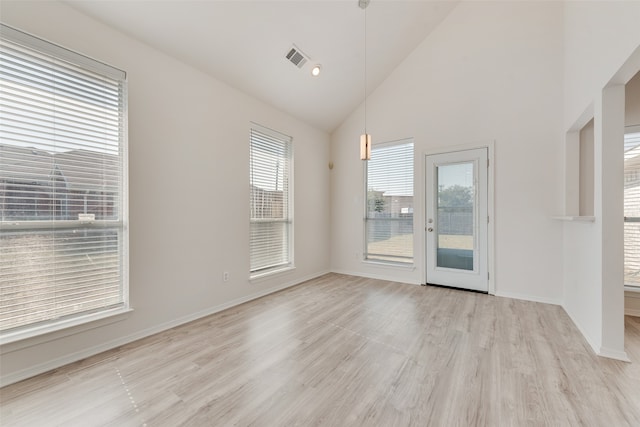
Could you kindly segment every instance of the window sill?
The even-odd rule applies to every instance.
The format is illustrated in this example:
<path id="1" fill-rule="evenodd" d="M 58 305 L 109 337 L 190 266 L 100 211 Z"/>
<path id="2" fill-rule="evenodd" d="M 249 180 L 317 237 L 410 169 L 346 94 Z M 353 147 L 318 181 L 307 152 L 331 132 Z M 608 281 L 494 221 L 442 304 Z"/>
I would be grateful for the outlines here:
<path id="1" fill-rule="evenodd" d="M 553 219 L 564 221 L 581 222 L 595 222 L 595 217 L 593 216 L 554 216 Z"/>
<path id="2" fill-rule="evenodd" d="M 412 271 L 415 270 L 415 264 L 404 263 L 389 261 L 368 260 L 366 259 L 362 261 L 363 263 L 369 265 L 388 268 L 408 270 Z"/>
<path id="3" fill-rule="evenodd" d="M 7 353 L 51 341 L 82 332 L 104 326 L 124 320 L 133 310 L 130 308 L 124 307 L 97 313 L 95 313 L 66 320 L 49 325 L 45 325 L 8 333 L 0 334 L 0 354 Z"/>
<path id="4" fill-rule="evenodd" d="M 253 275 L 250 275 L 249 279 L 251 283 L 258 283 L 265 280 L 275 276 L 281 275 L 296 270 L 295 266 L 288 266 L 279 269 Z"/>

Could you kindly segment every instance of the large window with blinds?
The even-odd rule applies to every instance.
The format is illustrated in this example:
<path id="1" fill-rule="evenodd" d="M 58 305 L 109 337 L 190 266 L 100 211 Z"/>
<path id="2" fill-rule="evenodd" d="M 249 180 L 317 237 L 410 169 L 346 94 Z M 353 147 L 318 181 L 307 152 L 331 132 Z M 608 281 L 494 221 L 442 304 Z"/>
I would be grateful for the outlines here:
<path id="1" fill-rule="evenodd" d="M 292 138 L 252 123 L 250 135 L 250 276 L 255 277 L 293 267 L 293 220 L 292 165 L 293 153 Z"/>
<path id="2" fill-rule="evenodd" d="M 636 290 L 640 290 L 640 127 L 636 126 L 625 132 L 624 145 L 624 285 Z"/>
<path id="3" fill-rule="evenodd" d="M 5 342 L 97 319 L 127 309 L 126 157 L 126 85 L 124 72 L 6 26 L 2 25 L 0 30 L 0 339 Z"/>
<path id="4" fill-rule="evenodd" d="M 414 177 L 414 145 L 412 139 L 386 143 L 374 144 L 371 151 L 371 159 L 366 162 L 365 258 L 366 260 L 395 263 L 413 264 L 413 223 L 414 201 L 413 187 Z"/>

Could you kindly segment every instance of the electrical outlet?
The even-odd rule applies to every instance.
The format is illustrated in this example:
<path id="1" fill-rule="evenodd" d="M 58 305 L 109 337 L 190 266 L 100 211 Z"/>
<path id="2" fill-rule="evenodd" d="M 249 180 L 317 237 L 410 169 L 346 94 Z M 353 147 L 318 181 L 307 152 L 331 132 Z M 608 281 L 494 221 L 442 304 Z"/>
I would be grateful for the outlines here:
<path id="1" fill-rule="evenodd" d="M 229 272 L 224 272 L 223 275 L 223 281 L 226 282 L 228 281 L 230 276 Z"/>

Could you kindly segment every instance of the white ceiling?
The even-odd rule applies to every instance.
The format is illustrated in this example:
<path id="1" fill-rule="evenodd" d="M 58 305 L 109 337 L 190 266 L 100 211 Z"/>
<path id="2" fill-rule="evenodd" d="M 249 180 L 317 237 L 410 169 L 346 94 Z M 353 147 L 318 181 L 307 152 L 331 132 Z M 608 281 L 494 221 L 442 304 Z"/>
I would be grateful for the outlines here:
<path id="1" fill-rule="evenodd" d="M 259 0 L 140 1 L 68 0 L 74 8 L 195 67 L 238 89 L 274 106 L 324 131 L 331 132 L 364 100 L 364 33 L 365 13 L 358 5 L 358 0 L 291 0 L 287 1 Z M 367 10 L 367 89 L 370 94 L 396 67 L 455 7 L 457 0 L 432 1 L 372 0 Z M 285 57 L 293 43 L 312 59 L 301 69 L 288 62 Z M 322 64 L 322 74 L 318 77 L 311 77 L 312 64 Z"/>

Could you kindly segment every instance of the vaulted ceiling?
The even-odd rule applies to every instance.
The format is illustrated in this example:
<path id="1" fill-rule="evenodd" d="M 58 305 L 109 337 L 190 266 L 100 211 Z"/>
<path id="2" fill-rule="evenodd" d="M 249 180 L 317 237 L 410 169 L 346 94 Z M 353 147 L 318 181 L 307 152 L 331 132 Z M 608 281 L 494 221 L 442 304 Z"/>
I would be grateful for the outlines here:
<path id="1" fill-rule="evenodd" d="M 358 6 L 358 0 L 297 0 L 221 1 L 217 0 L 181 1 L 141 1 L 137 0 L 105 1 L 67 0 L 69 4 L 78 10 L 147 44 L 201 70 L 238 89 L 327 132 L 334 130 L 364 100 L 365 48 L 365 11 Z M 366 10 L 366 62 L 367 90 L 370 94 L 421 41 L 425 39 L 458 3 L 453 0 L 435 1 L 372 0 Z M 293 44 L 309 57 L 309 61 L 300 69 L 285 58 Z M 319 77 L 311 77 L 311 66 L 321 63 L 322 71 Z"/>

